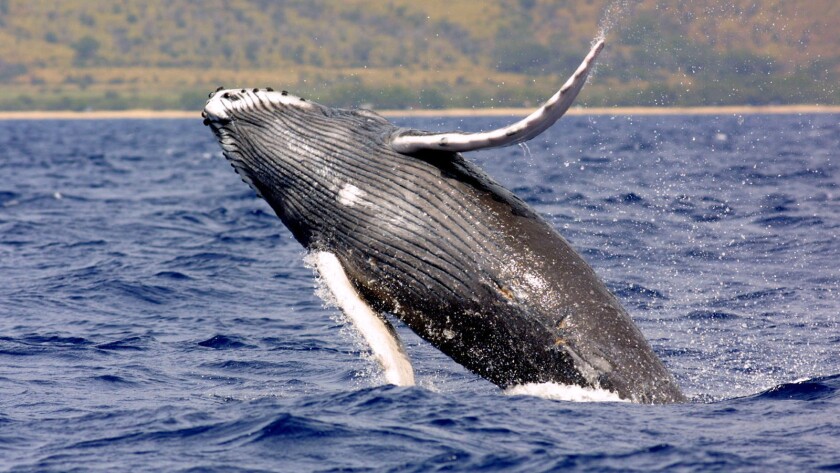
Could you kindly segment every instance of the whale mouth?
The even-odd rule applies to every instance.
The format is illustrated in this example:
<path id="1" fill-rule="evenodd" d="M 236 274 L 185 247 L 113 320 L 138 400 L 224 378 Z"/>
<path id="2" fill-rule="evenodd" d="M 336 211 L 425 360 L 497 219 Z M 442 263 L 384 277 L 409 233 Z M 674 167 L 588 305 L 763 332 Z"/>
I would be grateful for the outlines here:
<path id="1" fill-rule="evenodd" d="M 308 109 L 312 107 L 311 103 L 300 97 L 292 95 L 285 91 L 276 91 L 271 88 L 235 89 L 227 89 L 220 87 L 211 93 L 202 113 L 205 125 L 220 124 L 224 125 L 232 121 L 239 114 L 257 110 L 270 111 L 279 107 L 292 107 L 302 109 Z"/>

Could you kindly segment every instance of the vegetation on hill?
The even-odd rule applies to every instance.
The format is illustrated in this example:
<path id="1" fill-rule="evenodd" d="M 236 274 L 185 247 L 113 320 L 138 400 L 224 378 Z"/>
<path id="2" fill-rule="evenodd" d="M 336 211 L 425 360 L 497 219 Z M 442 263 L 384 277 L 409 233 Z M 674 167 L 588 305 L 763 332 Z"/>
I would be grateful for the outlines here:
<path id="1" fill-rule="evenodd" d="M 309 0 L 186 0 L 174 1 L 0 0 L 0 109 L 200 109 L 208 91 L 219 85 L 287 89 L 331 105 L 400 108 L 488 107 L 533 105 L 550 95 L 578 65 L 602 23 L 613 24 L 607 33 L 608 47 L 580 100 L 587 105 L 703 105 L 815 103 L 840 105 L 840 27 L 840 2 L 833 0 L 786 1 L 782 0 L 696 0 L 689 2 L 646 0 L 505 0 L 347 1 Z"/>

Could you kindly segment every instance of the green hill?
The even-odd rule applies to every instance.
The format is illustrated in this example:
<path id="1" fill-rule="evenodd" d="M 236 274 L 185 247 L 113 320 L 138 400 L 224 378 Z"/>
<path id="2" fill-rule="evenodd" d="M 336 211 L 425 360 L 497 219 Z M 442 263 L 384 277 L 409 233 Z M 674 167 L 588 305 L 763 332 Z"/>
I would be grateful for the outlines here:
<path id="1" fill-rule="evenodd" d="M 579 102 L 589 106 L 640 105 L 840 104 L 840 3 L 835 0 L 784 1 L 696 0 L 689 2 L 648 1 L 470 0 L 383 1 L 267 0 L 113 0 L 0 0 L 0 110 L 60 109 L 200 109 L 208 91 L 219 85 L 284 88 L 333 105 L 353 106 L 367 103 L 379 108 L 420 108 L 518 106 L 535 104 L 551 94 L 576 67 L 602 23 L 614 23 L 607 33 L 608 47 Z"/>

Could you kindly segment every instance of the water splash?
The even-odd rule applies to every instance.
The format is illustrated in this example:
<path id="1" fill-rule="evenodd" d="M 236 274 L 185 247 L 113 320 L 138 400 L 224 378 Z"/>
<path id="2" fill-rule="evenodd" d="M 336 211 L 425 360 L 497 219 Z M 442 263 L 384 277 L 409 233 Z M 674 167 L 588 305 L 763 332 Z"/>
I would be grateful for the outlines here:
<path id="1" fill-rule="evenodd" d="M 504 390 L 504 394 L 513 396 L 518 395 L 533 396 L 551 400 L 567 401 L 574 402 L 630 402 L 620 398 L 617 394 L 607 390 L 588 388 L 572 385 L 567 385 L 549 382 L 550 383 L 530 383 L 513 386 Z"/>
<path id="2" fill-rule="evenodd" d="M 633 16 L 632 13 L 638 5 L 642 4 L 642 0 L 615 0 L 606 7 L 602 16 L 599 22 L 599 29 L 596 37 L 593 41 L 593 44 L 606 39 L 607 34 L 624 19 Z"/>
<path id="3" fill-rule="evenodd" d="M 528 143 L 522 142 L 524 143 L 519 143 L 519 147 L 522 149 L 524 158 L 525 158 L 530 161 L 534 160 L 530 150 L 530 149 L 527 144 Z"/>

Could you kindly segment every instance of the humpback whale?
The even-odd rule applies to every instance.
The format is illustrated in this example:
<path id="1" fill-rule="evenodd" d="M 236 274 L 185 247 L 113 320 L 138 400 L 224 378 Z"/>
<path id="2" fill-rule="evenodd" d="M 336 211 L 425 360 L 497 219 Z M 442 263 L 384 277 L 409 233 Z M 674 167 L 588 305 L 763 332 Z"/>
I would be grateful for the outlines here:
<path id="1" fill-rule="evenodd" d="M 435 133 L 399 127 L 372 111 L 331 108 L 272 88 L 246 89 L 219 89 L 210 94 L 202 115 L 220 143 L 224 155 L 243 180 L 270 205 L 295 238 L 311 253 L 314 264 L 337 304 L 359 328 L 384 370 L 387 381 L 401 386 L 415 383 L 410 360 L 386 314 L 392 314 L 425 340 L 463 366 L 503 388 L 530 383 L 558 383 L 612 391 L 620 398 L 641 403 L 664 403 L 685 401 L 678 385 L 618 301 L 570 244 L 527 204 L 499 184 L 460 153 L 522 143 L 544 132 L 566 112 L 582 87 L 605 42 L 599 40 L 559 91 L 526 118 L 500 129 L 476 133 Z"/>

